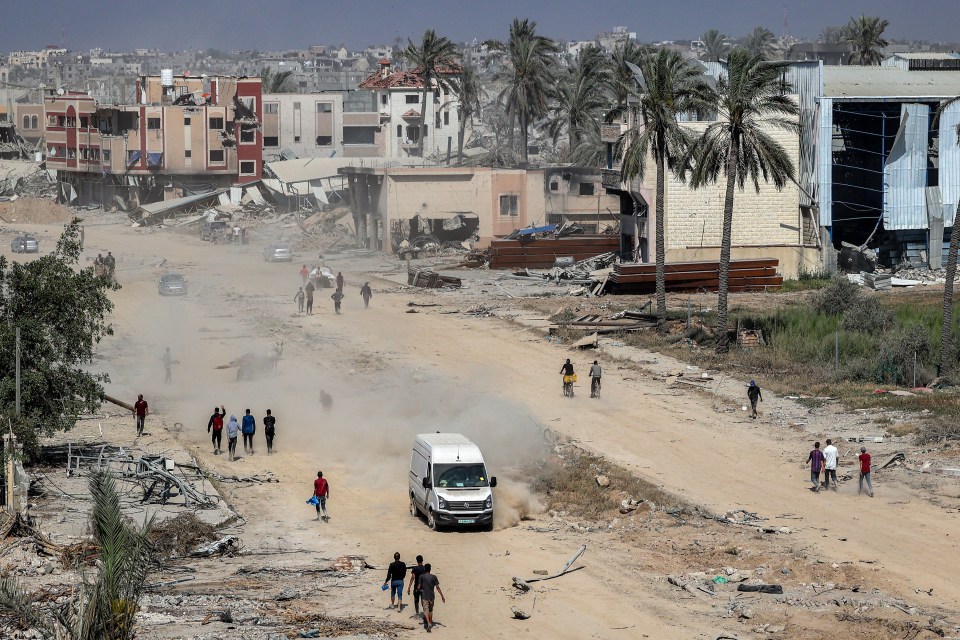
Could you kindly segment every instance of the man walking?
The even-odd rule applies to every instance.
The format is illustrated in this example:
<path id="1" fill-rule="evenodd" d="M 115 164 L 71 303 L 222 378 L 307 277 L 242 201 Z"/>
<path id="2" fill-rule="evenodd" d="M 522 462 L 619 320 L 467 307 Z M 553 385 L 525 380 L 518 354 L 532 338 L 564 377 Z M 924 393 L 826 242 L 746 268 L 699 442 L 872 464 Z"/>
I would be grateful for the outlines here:
<path id="1" fill-rule="evenodd" d="M 304 263 L 299 273 L 302 281 L 302 285 L 306 285 L 309 275 L 310 271 Z"/>
<path id="2" fill-rule="evenodd" d="M 305 295 L 303 287 L 300 287 L 295 295 L 294 301 L 298 304 L 300 314 L 304 312 Z"/>
<path id="3" fill-rule="evenodd" d="M 330 494 L 329 482 L 323 476 L 323 471 L 317 471 L 317 477 L 314 481 L 314 496 L 319 500 L 316 506 L 317 516 L 317 521 L 321 520 L 328 521 L 329 519 L 326 509 L 326 501 Z"/>
<path id="4" fill-rule="evenodd" d="M 334 300 L 335 308 L 335 312 L 338 316 L 341 311 L 341 302 L 344 296 L 341 289 L 338 288 L 330 298 Z"/>
<path id="5" fill-rule="evenodd" d="M 273 449 L 273 442 L 275 434 L 275 418 L 272 414 L 270 409 L 266 409 L 266 415 L 263 419 L 264 430 L 266 441 L 268 455 L 272 455 Z"/>
<path id="6" fill-rule="evenodd" d="M 863 493 L 864 487 L 864 483 L 866 483 L 868 496 L 872 498 L 874 496 L 872 488 L 871 475 L 871 456 L 867 452 L 865 447 L 861 447 L 858 458 L 860 465 L 858 495 Z"/>
<path id="7" fill-rule="evenodd" d="M 398 612 L 402 610 L 402 601 L 403 589 L 407 568 L 404 562 L 400 560 L 400 552 L 394 553 L 394 561 L 389 565 L 384 585 L 385 587 L 389 585 L 390 593 L 391 608 L 396 604 Z"/>
<path id="8" fill-rule="evenodd" d="M 415 611 L 415 617 L 420 617 L 420 603 L 422 594 L 422 590 L 420 582 L 420 577 L 425 573 L 426 569 L 423 563 L 423 555 L 416 555 L 417 566 L 412 567 L 410 571 L 411 575 L 406 594 L 410 595 L 412 589 L 413 600 Z"/>
<path id="9" fill-rule="evenodd" d="M 162 361 L 164 365 L 165 371 L 165 383 L 167 384 L 171 383 L 172 379 L 172 365 L 174 362 L 171 355 L 169 346 L 167 347 L 162 357 Z"/>
<path id="10" fill-rule="evenodd" d="M 838 488 L 837 483 L 837 475 L 836 473 L 839 453 L 837 447 L 833 445 L 831 439 L 826 439 L 826 446 L 823 451 L 824 461 L 824 488 L 829 490 L 831 476 L 833 481 L 833 490 L 836 492 Z"/>
<path id="11" fill-rule="evenodd" d="M 212 433 L 212 442 L 214 449 L 214 454 L 217 455 L 220 453 L 223 427 L 224 427 L 225 408 L 221 405 L 219 409 L 215 408 L 214 413 L 210 418 L 208 422 L 208 433 Z"/>
<path id="12" fill-rule="evenodd" d="M 143 435 L 145 418 L 148 414 L 148 404 L 144 399 L 142 394 L 138 394 L 138 399 L 134 405 L 134 412 L 136 419 L 137 438 Z"/>
<path id="13" fill-rule="evenodd" d="M 815 442 L 814 448 L 810 453 L 807 460 L 810 464 L 810 476 L 812 485 L 812 491 L 819 492 L 820 483 L 819 478 L 820 473 L 823 467 L 824 459 L 824 455 L 820 448 L 820 442 Z"/>
<path id="14" fill-rule="evenodd" d="M 754 380 L 751 380 L 748 387 L 747 393 L 751 408 L 751 418 L 756 419 L 758 415 L 757 412 L 757 405 L 758 401 L 762 401 L 762 396 L 760 388 L 755 382 Z"/>
<path id="15" fill-rule="evenodd" d="M 314 294 L 315 288 L 312 282 L 308 282 L 305 288 L 306 302 L 306 315 L 313 315 L 313 310 Z"/>
<path id="16" fill-rule="evenodd" d="M 432 574 L 432 568 L 430 563 L 427 563 L 424 568 L 424 573 L 420 576 L 421 592 L 421 597 L 423 606 L 424 618 L 424 627 L 427 632 L 431 632 L 433 625 L 433 615 L 435 600 L 435 593 L 439 593 L 442 600 L 445 604 L 445 598 L 440 587 L 438 578 Z"/>
<path id="17" fill-rule="evenodd" d="M 236 453 L 237 441 L 240 429 L 240 426 L 235 416 L 232 414 L 226 428 L 228 439 L 228 453 L 230 461 L 234 461 L 236 457 Z"/>
<path id="18" fill-rule="evenodd" d="M 251 415 L 251 411 L 247 409 L 242 419 L 242 425 L 241 429 L 242 433 L 245 453 L 252 454 L 254 453 L 253 446 L 253 438 L 256 429 L 255 422 L 255 418 Z"/>
<path id="19" fill-rule="evenodd" d="M 336 278 L 336 287 L 338 291 L 342 291 L 344 287 L 345 281 L 342 272 L 338 272 Z"/>
<path id="20" fill-rule="evenodd" d="M 597 360 L 595 360 L 589 372 L 589 376 L 591 377 L 591 398 L 597 398 L 600 394 L 602 370 Z"/>
<path id="21" fill-rule="evenodd" d="M 370 299 L 372 298 L 372 290 L 369 285 L 369 282 L 365 282 L 360 291 L 362 299 L 364 304 L 364 308 L 368 308 Z"/>

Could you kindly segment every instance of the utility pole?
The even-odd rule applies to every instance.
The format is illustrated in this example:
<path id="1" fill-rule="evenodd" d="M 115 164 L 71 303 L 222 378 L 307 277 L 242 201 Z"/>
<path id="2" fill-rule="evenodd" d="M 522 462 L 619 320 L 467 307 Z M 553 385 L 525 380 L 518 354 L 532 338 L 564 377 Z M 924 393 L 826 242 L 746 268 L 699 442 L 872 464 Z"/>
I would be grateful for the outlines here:
<path id="1" fill-rule="evenodd" d="M 20 367 L 21 351 L 20 328 L 16 326 L 15 331 L 15 415 L 20 416 L 21 400 L 21 384 Z"/>

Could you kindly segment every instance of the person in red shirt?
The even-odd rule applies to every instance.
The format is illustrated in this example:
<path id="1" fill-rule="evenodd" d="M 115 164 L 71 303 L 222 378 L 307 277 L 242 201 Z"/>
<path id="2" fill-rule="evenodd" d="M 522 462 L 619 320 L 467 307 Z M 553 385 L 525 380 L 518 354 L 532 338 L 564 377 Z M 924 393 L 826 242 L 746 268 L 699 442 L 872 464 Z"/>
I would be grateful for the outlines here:
<path id="1" fill-rule="evenodd" d="M 142 394 L 138 394 L 138 401 L 134 405 L 134 412 L 136 419 L 137 437 L 142 436 L 145 418 L 148 414 L 148 404 L 144 399 Z"/>
<path id="2" fill-rule="evenodd" d="M 323 519 L 325 521 L 329 520 L 326 510 L 326 501 L 330 494 L 328 481 L 323 476 L 322 470 L 317 472 L 317 477 L 314 481 L 314 494 L 318 500 L 316 507 L 317 515 L 317 520 Z"/>
<path id="3" fill-rule="evenodd" d="M 304 263 L 299 273 L 302 281 L 302 285 L 305 286 L 309 277 L 310 271 Z"/>
<path id="4" fill-rule="evenodd" d="M 864 482 L 866 482 L 868 495 L 873 498 L 873 492 L 871 478 L 871 456 L 866 451 L 866 447 L 861 447 L 860 454 L 858 458 L 860 464 L 859 485 L 858 494 L 862 494 L 863 490 Z"/>

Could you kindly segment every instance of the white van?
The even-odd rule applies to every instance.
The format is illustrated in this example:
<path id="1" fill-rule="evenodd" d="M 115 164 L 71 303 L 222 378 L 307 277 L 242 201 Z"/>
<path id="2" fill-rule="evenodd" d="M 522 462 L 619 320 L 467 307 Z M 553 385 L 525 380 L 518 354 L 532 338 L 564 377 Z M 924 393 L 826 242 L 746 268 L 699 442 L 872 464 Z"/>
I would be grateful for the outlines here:
<path id="1" fill-rule="evenodd" d="M 481 452 L 478 446 L 460 434 L 438 433 L 417 435 L 413 446 L 409 475 L 410 514 L 414 516 L 424 513 L 431 528 L 437 530 L 445 526 L 478 526 L 490 530 L 493 524 L 493 498 L 491 489 L 497 485 L 496 478 L 488 475 Z"/>

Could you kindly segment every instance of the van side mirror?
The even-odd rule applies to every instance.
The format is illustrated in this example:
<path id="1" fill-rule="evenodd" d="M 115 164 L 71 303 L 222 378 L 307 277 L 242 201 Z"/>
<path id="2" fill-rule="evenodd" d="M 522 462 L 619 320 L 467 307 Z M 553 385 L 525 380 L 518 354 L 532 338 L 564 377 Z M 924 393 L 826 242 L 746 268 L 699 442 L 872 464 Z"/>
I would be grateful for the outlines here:
<path id="1" fill-rule="evenodd" d="M 497 478 L 495 477 L 491 477 L 490 480 L 490 487 L 493 488 L 497 486 Z"/>
<path id="2" fill-rule="evenodd" d="M 424 489 L 429 489 L 431 485 L 430 486 L 430 481 L 429 477 L 424 477 L 422 480 L 422 485 Z"/>

